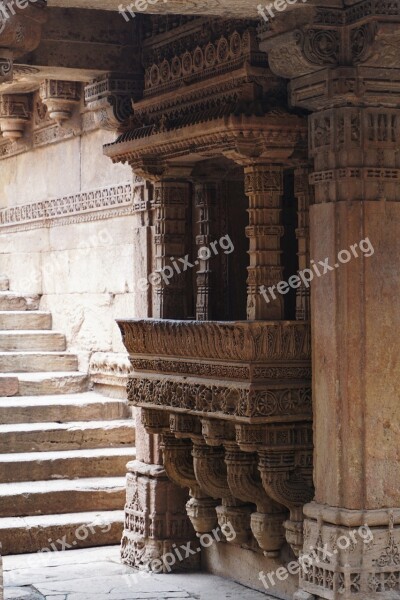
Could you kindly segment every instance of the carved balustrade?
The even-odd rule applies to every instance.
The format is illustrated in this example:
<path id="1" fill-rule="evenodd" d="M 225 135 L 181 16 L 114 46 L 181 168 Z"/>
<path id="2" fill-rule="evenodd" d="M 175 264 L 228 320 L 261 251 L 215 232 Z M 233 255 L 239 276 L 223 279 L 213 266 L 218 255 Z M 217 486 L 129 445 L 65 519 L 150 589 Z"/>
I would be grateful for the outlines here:
<path id="1" fill-rule="evenodd" d="M 261 550 L 268 555 L 278 554 L 285 538 L 297 554 L 302 545 L 302 506 L 313 497 L 312 478 L 312 415 L 310 381 L 310 335 L 308 322 L 274 321 L 214 322 L 158 320 L 119 321 L 125 345 L 129 352 L 133 370 L 128 383 L 129 400 L 134 406 L 141 407 L 142 421 L 148 432 L 162 434 L 165 468 L 170 479 L 189 490 L 191 498 L 187 505 L 187 512 L 197 533 L 210 532 L 215 525 L 231 522 L 237 536 L 231 543 Z"/>

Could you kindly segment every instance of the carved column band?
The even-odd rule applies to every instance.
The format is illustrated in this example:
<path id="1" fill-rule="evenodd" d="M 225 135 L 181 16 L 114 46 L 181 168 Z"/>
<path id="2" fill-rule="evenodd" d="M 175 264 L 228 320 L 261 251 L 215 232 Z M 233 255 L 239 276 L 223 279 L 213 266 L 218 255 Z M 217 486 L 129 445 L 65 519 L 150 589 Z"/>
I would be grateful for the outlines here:
<path id="1" fill-rule="evenodd" d="M 153 282 L 155 286 L 155 295 L 153 299 L 153 317 L 158 318 L 165 318 L 176 319 L 186 317 L 188 309 L 186 299 L 187 294 L 185 265 L 178 259 L 183 259 L 187 253 L 186 228 L 188 209 L 190 197 L 190 184 L 186 181 L 162 179 L 154 183 L 154 195 L 152 205 L 154 217 L 155 239 L 155 272 Z"/>
<path id="2" fill-rule="evenodd" d="M 251 320 L 279 320 L 284 318 L 284 307 L 283 296 L 277 292 L 276 299 L 270 298 L 268 303 L 260 293 L 260 286 L 270 287 L 275 286 L 283 279 L 281 241 L 284 231 L 281 221 L 283 185 L 283 170 L 281 166 L 257 164 L 245 167 L 245 192 L 249 199 L 249 225 L 246 229 L 246 234 L 249 239 L 249 249 L 250 265 L 248 269 L 247 318 Z"/>
<path id="3" fill-rule="evenodd" d="M 298 247 L 298 260 L 299 272 L 310 267 L 310 250 L 309 227 L 309 210 L 312 193 L 312 189 L 309 183 L 310 169 L 308 165 L 296 168 L 294 172 L 294 190 L 297 201 L 297 205 L 298 225 L 296 231 L 296 235 Z M 310 320 L 310 289 L 302 282 L 296 291 L 296 320 Z"/>
<path id="4" fill-rule="evenodd" d="M 198 267 L 197 275 L 196 320 L 211 320 L 214 316 L 212 302 L 216 290 L 213 290 L 213 279 L 215 279 L 211 266 L 209 254 L 202 249 L 206 248 L 209 249 L 210 243 L 214 241 L 213 232 L 213 227 L 215 223 L 215 216 L 217 196 L 217 184 L 212 182 L 196 183 L 194 188 L 195 198 L 195 205 L 197 226 L 196 245 L 198 252 L 199 269 Z"/>

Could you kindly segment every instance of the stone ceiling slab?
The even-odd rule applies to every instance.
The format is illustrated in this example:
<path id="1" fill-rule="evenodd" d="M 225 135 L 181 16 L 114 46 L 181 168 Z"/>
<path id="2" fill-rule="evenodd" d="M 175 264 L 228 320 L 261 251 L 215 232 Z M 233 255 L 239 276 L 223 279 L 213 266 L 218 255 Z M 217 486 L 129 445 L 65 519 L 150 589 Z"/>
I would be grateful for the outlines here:
<path id="1" fill-rule="evenodd" d="M 160 0 L 153 4 L 148 3 L 148 7 L 145 13 L 164 14 L 180 14 L 217 15 L 225 17 L 234 17 L 259 18 L 257 10 L 260 0 Z M 82 8 L 102 10 L 113 10 L 117 11 L 121 4 L 121 0 L 48 0 L 49 7 L 59 7 Z M 342 0 L 330 0 L 325 4 L 329 7 L 341 7 L 343 4 Z M 126 6 L 131 3 L 131 0 L 124 0 L 121 5 Z M 299 0 L 298 4 L 302 6 L 305 0 Z M 262 6 L 271 2 L 261 1 Z M 295 7 L 295 2 L 291 7 Z M 312 0 L 308 3 L 313 4 Z"/>

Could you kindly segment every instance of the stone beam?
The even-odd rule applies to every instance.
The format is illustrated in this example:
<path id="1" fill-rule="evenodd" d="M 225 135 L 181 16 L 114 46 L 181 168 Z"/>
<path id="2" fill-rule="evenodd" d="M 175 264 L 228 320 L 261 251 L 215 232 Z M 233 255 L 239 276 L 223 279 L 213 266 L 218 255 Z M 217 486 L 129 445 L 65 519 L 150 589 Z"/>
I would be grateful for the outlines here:
<path id="1" fill-rule="evenodd" d="M 192 0 L 189 2 L 186 0 L 161 0 L 151 2 L 138 0 L 132 4 L 137 5 L 136 13 L 145 12 L 148 14 L 176 14 L 221 16 L 225 18 L 237 17 L 246 18 L 259 18 L 257 10 L 260 0 Z M 48 0 L 49 7 L 63 7 L 97 9 L 112 11 L 117 11 L 121 4 L 121 0 Z M 304 6 L 303 0 L 299 0 L 298 4 L 294 3 L 290 4 L 286 4 L 285 12 L 280 13 L 276 11 L 278 15 L 283 14 L 290 10 L 295 11 Z M 330 7 L 342 7 L 342 0 L 332 0 L 328 3 Z M 310 0 L 307 4 L 312 5 L 314 0 Z M 271 2 L 261 2 L 262 6 Z M 146 8 L 140 10 L 140 6 L 146 6 Z M 124 6 L 130 3 L 125 2 Z"/>

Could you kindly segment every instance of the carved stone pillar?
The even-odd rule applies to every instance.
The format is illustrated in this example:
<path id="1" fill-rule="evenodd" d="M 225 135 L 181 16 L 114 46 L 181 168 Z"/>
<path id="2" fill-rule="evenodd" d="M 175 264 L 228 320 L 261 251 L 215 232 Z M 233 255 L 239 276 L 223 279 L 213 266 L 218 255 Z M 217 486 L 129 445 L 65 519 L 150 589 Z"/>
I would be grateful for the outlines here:
<path id="1" fill-rule="evenodd" d="M 196 243 L 198 254 L 199 267 L 197 273 L 197 283 L 196 320 L 211 320 L 214 316 L 212 302 L 216 292 L 213 288 L 213 279 L 215 276 L 210 265 L 210 257 L 208 253 L 205 249 L 210 250 L 210 244 L 214 239 L 212 234 L 215 217 L 217 188 L 217 184 L 213 182 L 201 183 L 197 182 L 194 187 L 197 228 Z"/>
<path id="2" fill-rule="evenodd" d="M 308 165 L 295 168 L 294 175 L 295 196 L 297 199 L 298 207 L 297 211 L 298 215 L 298 226 L 296 230 L 296 234 L 298 247 L 298 256 L 299 272 L 310 267 L 310 247 L 309 216 L 310 198 L 312 191 L 309 182 L 310 169 Z M 310 289 L 302 282 L 296 292 L 296 320 L 310 320 Z"/>
<path id="3" fill-rule="evenodd" d="M 310 211 L 311 257 L 330 266 L 312 283 L 312 338 L 315 453 L 314 457 L 315 501 L 305 505 L 304 552 L 312 548 L 326 548 L 327 552 L 301 572 L 301 598 L 371 600 L 400 598 L 400 476 L 398 427 L 400 374 L 399 314 L 400 276 L 396 258 L 400 252 L 400 104 L 397 91 L 400 85 L 400 57 L 392 49 L 398 46 L 399 8 L 386 12 L 379 3 L 364 12 L 362 3 L 342 10 L 317 9 L 315 23 L 303 30 L 268 39 L 262 47 L 270 50 L 269 63 L 274 71 L 292 79 L 290 86 L 292 104 L 313 111 L 309 119 L 309 145 L 315 168 L 311 180 L 315 187 L 315 202 Z"/>
<path id="4" fill-rule="evenodd" d="M 249 199 L 249 225 L 246 229 L 246 234 L 250 241 L 248 277 L 247 314 L 248 320 L 278 320 L 284 318 L 284 307 L 283 296 L 277 292 L 276 298 L 270 298 L 268 302 L 259 291 L 262 286 L 266 288 L 277 285 L 283 278 L 283 270 L 281 254 L 281 239 L 284 232 L 281 222 L 283 183 L 283 168 L 277 165 L 254 164 L 245 168 L 245 192 Z"/>
<path id="5" fill-rule="evenodd" d="M 186 181 L 167 178 L 161 178 L 154 183 L 154 195 L 152 203 L 153 213 L 153 221 L 155 229 L 155 273 L 157 277 L 154 281 L 155 285 L 155 293 L 153 297 L 153 317 L 174 319 L 185 318 L 188 312 L 187 293 L 187 269 L 183 259 L 187 253 L 187 217 L 190 198 L 190 184 Z"/>
<path id="6" fill-rule="evenodd" d="M 181 440 L 175 440 L 172 446 L 164 441 L 163 451 L 167 453 L 166 464 L 168 468 L 164 468 L 161 453 L 160 435 L 168 428 L 168 414 L 143 409 L 137 412 L 136 425 L 136 443 L 137 459 L 128 464 L 127 485 L 127 498 L 125 508 L 125 524 L 121 547 L 122 561 L 136 568 L 159 572 L 159 571 L 182 570 L 199 566 L 199 554 L 193 554 L 183 560 L 177 559 L 174 565 L 167 565 L 162 560 L 166 553 L 174 554 L 176 545 L 186 544 L 194 539 L 194 530 L 186 512 L 187 490 L 181 487 L 194 482 L 193 465 L 189 468 L 191 459 L 189 447 L 189 461 L 185 453 L 186 449 Z M 207 516 L 212 518 L 212 523 L 216 523 L 215 506 L 207 506 L 207 498 L 202 501 L 205 495 L 196 489 L 197 495 L 200 498 L 197 523 L 201 520 L 203 527 Z"/>

